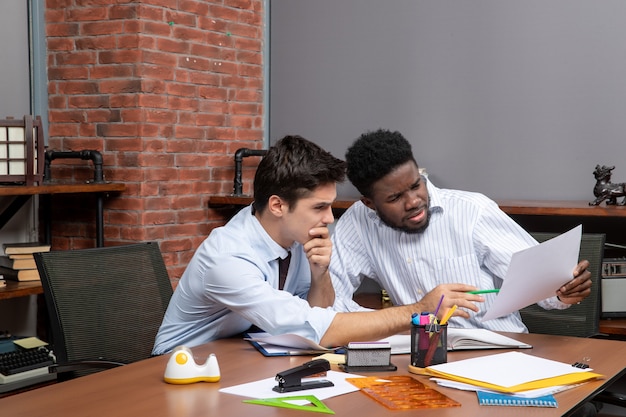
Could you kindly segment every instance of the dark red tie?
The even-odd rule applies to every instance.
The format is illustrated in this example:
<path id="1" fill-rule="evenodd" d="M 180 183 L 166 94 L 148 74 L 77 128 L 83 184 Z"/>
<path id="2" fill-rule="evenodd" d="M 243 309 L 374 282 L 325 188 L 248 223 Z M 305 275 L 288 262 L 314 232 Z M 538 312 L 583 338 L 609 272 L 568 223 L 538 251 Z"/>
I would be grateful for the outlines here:
<path id="1" fill-rule="evenodd" d="M 291 252 L 288 252 L 288 253 L 287 257 L 283 259 L 279 258 L 278 257 L 279 269 L 279 289 L 283 290 L 286 279 L 290 262 Z"/>

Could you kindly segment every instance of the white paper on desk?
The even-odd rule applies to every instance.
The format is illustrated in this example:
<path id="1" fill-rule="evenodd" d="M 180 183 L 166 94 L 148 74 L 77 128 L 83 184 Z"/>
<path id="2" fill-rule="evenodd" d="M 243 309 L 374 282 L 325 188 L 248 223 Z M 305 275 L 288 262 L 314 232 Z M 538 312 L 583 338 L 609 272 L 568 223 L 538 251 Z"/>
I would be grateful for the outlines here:
<path id="1" fill-rule="evenodd" d="M 396 334 L 380 340 L 382 342 L 389 342 L 391 347 L 391 355 L 400 354 L 406 354 L 410 353 L 411 349 L 411 334 Z"/>
<path id="2" fill-rule="evenodd" d="M 332 387 L 328 387 L 305 390 L 295 392 L 278 393 L 272 389 L 277 383 L 275 377 L 273 377 L 257 381 L 220 389 L 220 392 L 232 394 L 259 399 L 271 398 L 275 398 L 298 395 L 314 395 L 317 399 L 321 400 L 348 393 L 357 391 L 360 389 L 345 380 L 348 378 L 357 378 L 362 376 L 342 372 L 332 371 L 328 371 L 326 376 L 318 379 L 330 380 L 335 385 Z M 307 378 L 306 381 L 315 380 L 315 378 Z"/>
<path id="3" fill-rule="evenodd" d="M 573 278 L 573 271 L 578 262 L 582 229 L 582 224 L 571 230 L 536 246 L 517 252 L 513 255 L 501 288 L 492 305 L 483 317 L 482 321 L 492 320 L 513 312 L 542 300 L 555 296 L 556 290 Z"/>
<path id="4" fill-rule="evenodd" d="M 591 371 L 591 368 L 583 369 L 571 366 L 573 365 L 538 357 L 515 351 L 478 357 L 431 366 L 427 369 L 433 369 L 447 374 L 503 387 L 512 387 L 533 381 L 542 380 L 574 373 Z"/>
<path id="5" fill-rule="evenodd" d="M 516 392 L 513 394 L 517 397 L 530 398 L 534 398 L 546 395 L 554 394 L 574 388 L 584 384 L 585 383 L 580 384 L 562 385 Z M 479 391 L 495 393 L 500 393 L 496 391 L 486 389 L 486 388 L 466 383 L 439 378 L 430 378 L 431 381 L 436 382 L 439 386 L 468 391 Z"/>

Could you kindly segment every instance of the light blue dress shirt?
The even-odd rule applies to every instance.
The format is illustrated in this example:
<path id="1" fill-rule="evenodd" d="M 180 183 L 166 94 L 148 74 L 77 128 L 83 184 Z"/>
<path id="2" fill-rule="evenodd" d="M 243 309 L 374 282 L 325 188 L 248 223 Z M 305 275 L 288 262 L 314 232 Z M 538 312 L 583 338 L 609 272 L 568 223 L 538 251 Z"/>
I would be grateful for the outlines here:
<path id="1" fill-rule="evenodd" d="M 235 215 L 225 226 L 214 229 L 197 250 L 188 265 L 175 290 L 156 338 L 152 354 L 163 354 L 180 345 L 192 347 L 217 339 L 233 336 L 245 331 L 253 324 L 271 334 L 295 333 L 318 343 L 330 325 L 336 313 L 330 308 L 311 307 L 306 299 L 310 286 L 311 276 L 309 263 L 301 245 L 296 242 L 290 249 L 292 256 L 284 290 L 278 290 L 278 257 L 284 258 L 288 253 L 267 234 L 248 206 Z"/>
<path id="2" fill-rule="evenodd" d="M 411 234 L 395 230 L 385 225 L 375 212 L 360 202 L 353 204 L 339 219 L 332 234 L 333 248 L 330 269 L 336 295 L 334 308 L 339 311 L 357 311 L 362 308 L 352 301 L 353 294 L 365 277 L 371 278 L 389 293 L 392 302 L 396 305 L 414 304 L 439 284 L 452 283 L 465 283 L 481 289 L 499 288 L 505 275 L 513 253 L 538 244 L 535 240 L 493 202 L 482 194 L 456 190 L 438 189 L 424 177 L 428 188 L 432 213 L 429 225 L 423 233 Z M 485 328 L 498 331 L 527 332 L 518 312 L 497 319 L 484 322 L 480 320 L 498 294 L 484 294 L 485 303 L 476 303 L 481 310 L 477 313 L 470 311 L 471 319 L 455 317 L 449 320 L 450 327 L 473 328 Z M 567 304 L 562 303 L 555 297 L 537 303 L 544 308 L 568 308 Z"/>

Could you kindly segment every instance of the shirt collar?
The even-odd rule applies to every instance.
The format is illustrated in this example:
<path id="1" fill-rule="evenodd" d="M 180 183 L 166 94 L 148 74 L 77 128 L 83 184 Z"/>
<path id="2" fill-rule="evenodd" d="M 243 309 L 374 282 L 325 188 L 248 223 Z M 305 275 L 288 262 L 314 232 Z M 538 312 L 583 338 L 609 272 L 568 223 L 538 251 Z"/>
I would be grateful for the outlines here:
<path id="1" fill-rule="evenodd" d="M 270 236 L 263 227 L 257 218 L 252 213 L 252 204 L 242 209 L 249 212 L 246 220 L 254 231 L 251 235 L 251 239 L 254 245 L 260 248 L 262 253 L 264 253 L 268 261 L 278 258 L 284 259 L 288 255 L 288 251 L 294 252 L 297 248 L 299 244 L 295 241 L 290 248 L 286 249 L 281 246 L 275 241 Z"/>

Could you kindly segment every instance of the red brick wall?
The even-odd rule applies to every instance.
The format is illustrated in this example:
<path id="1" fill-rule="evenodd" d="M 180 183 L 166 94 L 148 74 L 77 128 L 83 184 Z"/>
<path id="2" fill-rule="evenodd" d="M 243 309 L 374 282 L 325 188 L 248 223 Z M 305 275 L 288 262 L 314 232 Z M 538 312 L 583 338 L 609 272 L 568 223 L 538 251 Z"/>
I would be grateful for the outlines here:
<path id="1" fill-rule="evenodd" d="M 224 215 L 207 208 L 209 195 L 233 193 L 234 152 L 241 147 L 260 149 L 263 145 L 263 0 L 134 0 L 46 0 L 49 94 L 49 149 L 64 151 L 94 149 L 103 153 L 105 180 L 126 183 L 127 191 L 105 200 L 105 246 L 156 239 L 159 243 L 172 279 L 179 279 L 194 251 L 212 228 L 225 223 Z M 53 249 L 73 249 L 95 246 L 94 209 L 89 196 L 54 197 L 53 223 Z M 63 160 L 52 164 L 53 178 L 63 177 L 81 181 L 94 177 L 88 162 Z M 252 170 L 248 169 L 245 176 L 244 192 L 250 192 Z"/>

